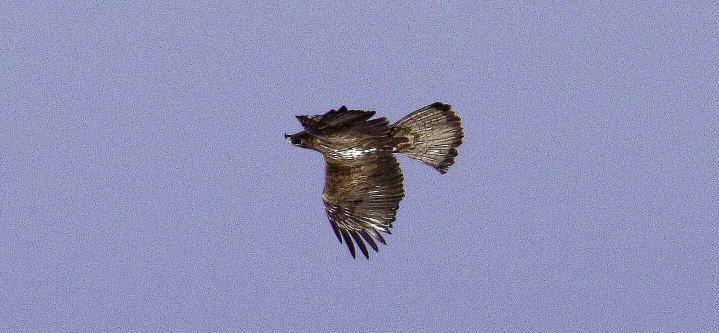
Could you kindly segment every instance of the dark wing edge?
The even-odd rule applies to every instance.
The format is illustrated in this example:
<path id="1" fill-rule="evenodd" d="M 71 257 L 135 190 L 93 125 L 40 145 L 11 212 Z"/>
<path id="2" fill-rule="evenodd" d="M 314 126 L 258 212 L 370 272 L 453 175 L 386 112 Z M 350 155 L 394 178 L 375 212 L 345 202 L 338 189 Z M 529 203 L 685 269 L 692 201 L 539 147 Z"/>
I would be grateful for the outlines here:
<path id="1" fill-rule="evenodd" d="M 331 110 L 323 115 L 305 116 L 306 115 L 295 116 L 299 121 L 305 130 L 312 132 L 317 133 L 330 128 L 347 125 L 352 123 L 369 120 L 375 113 L 374 111 L 356 110 L 348 110 L 344 105 L 338 110 Z"/>
<path id="2" fill-rule="evenodd" d="M 381 232 L 391 234 L 392 224 L 395 220 L 399 204 L 404 195 L 402 184 L 403 178 L 398 162 L 389 152 L 379 152 L 370 157 L 361 158 L 349 169 L 354 171 L 349 176 L 333 175 L 332 161 L 328 161 L 327 186 L 323 200 L 325 204 L 326 212 L 333 230 L 340 243 L 344 242 L 348 248 L 352 257 L 356 256 L 355 244 L 365 257 L 369 260 L 369 251 L 367 245 L 376 252 L 380 250 L 375 240 L 387 245 Z M 327 195 L 328 191 L 332 193 L 340 193 L 335 195 Z M 330 187 L 343 187 L 339 189 Z"/>

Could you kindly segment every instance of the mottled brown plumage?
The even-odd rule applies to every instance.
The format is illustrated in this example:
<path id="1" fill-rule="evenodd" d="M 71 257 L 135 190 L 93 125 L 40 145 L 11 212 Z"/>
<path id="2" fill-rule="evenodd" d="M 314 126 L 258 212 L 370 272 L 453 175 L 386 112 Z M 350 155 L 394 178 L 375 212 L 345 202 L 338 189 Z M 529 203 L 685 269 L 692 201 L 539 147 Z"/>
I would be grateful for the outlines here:
<path id="1" fill-rule="evenodd" d="M 447 104 L 435 103 L 414 112 L 392 125 L 384 118 L 371 119 L 375 111 L 349 110 L 344 106 L 338 110 L 332 110 L 323 115 L 307 116 L 296 116 L 305 130 L 293 135 L 285 135 L 289 142 L 301 147 L 316 150 L 324 156 L 326 164 L 326 180 L 323 199 L 331 226 L 339 241 L 345 243 L 354 258 L 356 254 L 355 243 L 365 257 L 369 258 L 368 244 L 373 250 L 378 251 L 377 241 L 387 244 L 380 232 L 389 233 L 404 193 L 402 185 L 403 177 L 398 162 L 392 153 L 401 153 L 430 165 L 443 173 L 453 164 L 463 137 L 460 119 Z"/>

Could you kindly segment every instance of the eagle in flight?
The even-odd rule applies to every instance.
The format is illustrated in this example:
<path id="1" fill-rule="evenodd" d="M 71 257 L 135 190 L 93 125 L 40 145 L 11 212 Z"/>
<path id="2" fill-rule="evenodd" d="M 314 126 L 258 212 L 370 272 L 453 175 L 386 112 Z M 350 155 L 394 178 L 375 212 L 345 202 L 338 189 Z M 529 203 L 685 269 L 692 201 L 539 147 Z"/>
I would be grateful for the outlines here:
<path id="1" fill-rule="evenodd" d="M 293 145 L 318 151 L 323 155 L 326 163 L 326 181 L 322 198 L 332 228 L 340 243 L 344 242 L 354 258 L 356 254 L 355 243 L 365 257 L 369 259 L 368 244 L 373 250 L 378 251 L 377 241 L 387 244 L 381 233 L 390 234 L 400 202 L 404 195 L 403 186 L 403 176 L 394 153 L 403 154 L 432 166 L 444 175 L 458 153 L 457 148 L 462 144 L 463 132 L 460 119 L 448 104 L 434 103 L 412 113 L 391 125 L 385 117 L 373 119 L 375 111 L 350 110 L 343 106 L 338 110 L 331 110 L 323 115 L 296 116 L 304 130 L 292 135 L 285 134 L 285 138 Z"/>

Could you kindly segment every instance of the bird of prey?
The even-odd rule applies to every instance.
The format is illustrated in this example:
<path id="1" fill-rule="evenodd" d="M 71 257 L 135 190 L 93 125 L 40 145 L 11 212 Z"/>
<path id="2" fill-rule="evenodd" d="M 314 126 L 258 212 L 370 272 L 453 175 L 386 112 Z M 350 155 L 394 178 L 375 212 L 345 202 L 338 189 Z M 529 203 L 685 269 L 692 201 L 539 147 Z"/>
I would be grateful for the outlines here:
<path id="1" fill-rule="evenodd" d="M 285 138 L 293 145 L 318 151 L 323 155 L 326 163 L 326 180 L 322 198 L 332 228 L 340 243 L 345 242 L 353 258 L 356 254 L 354 243 L 358 246 L 365 257 L 370 259 L 366 244 L 378 252 L 377 241 L 387 244 L 381 233 L 390 233 L 400 202 L 404 195 L 403 186 L 403 176 L 394 154 L 399 153 L 428 164 L 444 175 L 458 153 L 457 148 L 462 144 L 463 132 L 460 119 L 448 104 L 434 103 L 411 113 L 394 124 L 389 124 L 385 117 L 373 119 L 375 111 L 350 110 L 343 106 L 337 110 L 331 110 L 323 115 L 296 116 L 304 130 L 292 135 L 285 134 Z"/>

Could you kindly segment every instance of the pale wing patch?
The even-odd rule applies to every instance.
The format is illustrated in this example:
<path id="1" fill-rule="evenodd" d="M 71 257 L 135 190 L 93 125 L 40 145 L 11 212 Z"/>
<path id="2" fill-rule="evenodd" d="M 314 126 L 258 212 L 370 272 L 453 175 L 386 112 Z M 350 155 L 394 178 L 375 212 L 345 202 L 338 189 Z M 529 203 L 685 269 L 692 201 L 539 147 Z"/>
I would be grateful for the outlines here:
<path id="1" fill-rule="evenodd" d="M 356 159 L 370 153 L 377 151 L 377 148 L 371 148 L 367 149 L 357 148 L 353 147 L 348 149 L 340 150 L 335 150 L 330 153 L 330 157 L 336 159 Z"/>

